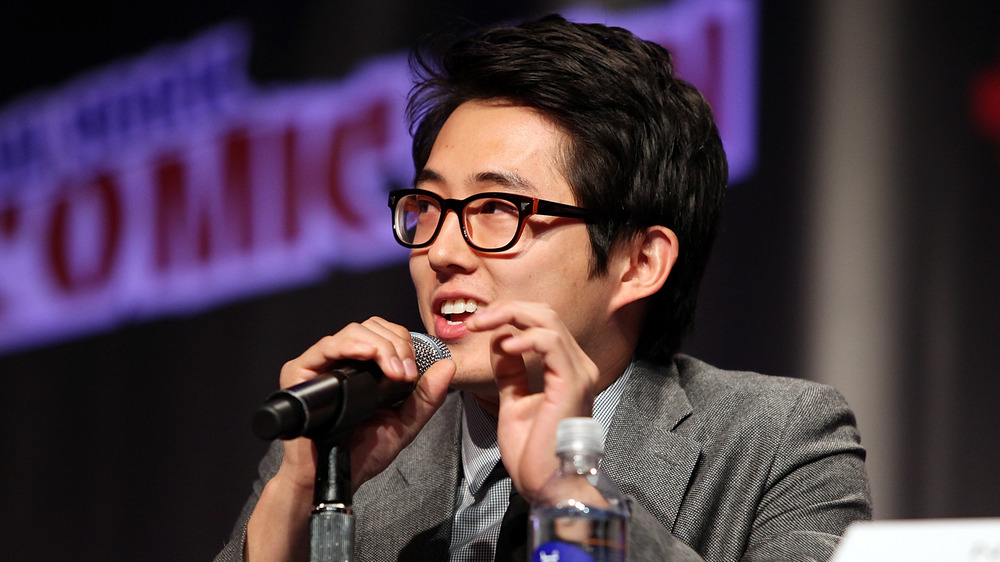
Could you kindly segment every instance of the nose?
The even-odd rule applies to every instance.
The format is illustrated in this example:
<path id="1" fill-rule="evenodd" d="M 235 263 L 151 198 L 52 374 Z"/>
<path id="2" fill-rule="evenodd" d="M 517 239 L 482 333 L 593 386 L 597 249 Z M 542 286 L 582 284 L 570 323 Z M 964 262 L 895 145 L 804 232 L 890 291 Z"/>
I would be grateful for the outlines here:
<path id="1" fill-rule="evenodd" d="M 454 212 L 446 211 L 444 219 L 437 237 L 428 248 L 428 257 L 431 267 L 436 271 L 457 270 L 468 270 L 474 265 L 475 257 L 475 252 L 466 242 L 462 234 L 459 216 Z"/>

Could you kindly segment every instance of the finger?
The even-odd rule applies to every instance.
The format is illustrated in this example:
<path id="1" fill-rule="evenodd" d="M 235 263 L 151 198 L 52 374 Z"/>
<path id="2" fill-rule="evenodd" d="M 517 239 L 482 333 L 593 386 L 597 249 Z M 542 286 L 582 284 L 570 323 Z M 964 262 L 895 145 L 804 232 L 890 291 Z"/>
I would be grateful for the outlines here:
<path id="1" fill-rule="evenodd" d="M 394 408 L 380 408 L 376 413 L 364 426 L 382 428 L 378 431 L 388 431 L 388 438 L 409 442 L 446 399 L 449 387 L 456 370 L 455 363 L 450 359 L 443 359 L 429 367 L 412 392 L 400 405 Z"/>
<path id="2" fill-rule="evenodd" d="M 352 466 L 352 484 L 355 488 L 372 476 L 384 470 L 400 451 L 409 444 L 446 399 L 450 382 L 457 368 L 452 360 L 445 359 L 429 367 L 411 395 L 396 409 L 383 408 L 355 430 L 351 438 Z"/>
<path id="3" fill-rule="evenodd" d="M 476 315 L 478 323 L 472 326 L 477 330 L 494 330 L 495 334 L 491 340 L 493 365 L 499 390 L 503 392 L 505 398 L 516 398 L 543 390 L 543 385 L 556 387 L 563 386 L 577 387 L 580 391 L 573 394 L 590 394 L 586 387 L 596 382 L 597 374 L 590 360 L 554 310 L 542 304 L 511 301 L 497 301 Z M 526 359 L 536 356 L 538 361 L 530 360 L 530 364 L 537 365 L 538 371 L 531 375 L 526 367 Z"/>
<path id="4" fill-rule="evenodd" d="M 546 384 L 552 379 L 595 383 L 599 373 L 592 366 L 592 362 L 565 327 L 561 324 L 556 327 L 537 327 L 513 331 L 507 336 L 496 340 L 500 354 L 509 357 L 522 357 L 529 353 L 539 356 L 543 365 Z"/>
<path id="5" fill-rule="evenodd" d="M 457 370 L 456 364 L 452 359 L 448 358 L 436 362 L 427 369 L 406 401 L 401 405 L 399 415 L 401 420 L 411 426 L 419 424 L 421 428 L 445 400 L 452 380 Z"/>
<path id="6" fill-rule="evenodd" d="M 352 324 L 345 327 L 336 334 L 325 336 L 307 349 L 298 357 L 288 362 L 297 368 L 318 371 L 327 367 L 334 361 L 349 358 L 362 360 L 374 358 L 377 348 L 371 340 L 359 331 L 359 324 Z"/>
<path id="7" fill-rule="evenodd" d="M 507 325 L 520 329 L 526 329 L 534 327 L 553 326 L 562 324 L 557 314 L 545 304 L 510 301 L 498 301 L 478 310 L 476 314 L 466 320 L 466 327 L 471 331 L 483 331 L 495 329 Z"/>
<path id="8" fill-rule="evenodd" d="M 520 353 L 509 353 L 504 350 L 505 342 L 516 335 L 512 333 L 496 333 L 491 340 L 492 351 L 491 356 L 492 367 L 501 402 L 507 401 L 530 394 L 531 390 L 528 383 L 527 368 L 524 358 Z"/>
<path id="9" fill-rule="evenodd" d="M 394 354 L 384 357 L 377 357 L 376 361 L 381 365 L 381 358 L 389 361 L 390 370 L 386 371 L 384 366 L 383 370 L 388 377 L 412 382 L 417 380 L 420 376 L 416 361 L 412 338 L 408 329 L 400 325 L 385 320 L 379 317 L 372 317 L 365 321 L 363 325 L 393 344 Z"/>
<path id="10" fill-rule="evenodd" d="M 486 313 L 473 326 L 475 330 L 494 330 L 505 326 L 513 328 L 504 334 L 502 338 L 494 338 L 494 344 L 499 343 L 493 351 L 509 355 L 523 355 L 529 353 L 536 353 L 542 355 L 547 367 L 562 372 L 574 372 L 579 366 L 580 359 L 585 359 L 585 354 L 579 347 L 571 333 L 555 312 L 550 307 L 526 303 L 509 303 L 501 303 L 495 307 L 487 307 Z"/>
<path id="11" fill-rule="evenodd" d="M 397 349 L 405 349 L 406 344 L 400 344 L 401 337 L 385 327 L 352 323 L 333 335 L 324 337 L 298 357 L 286 363 L 281 372 L 281 383 L 284 388 L 312 378 L 317 374 L 328 370 L 340 362 L 347 360 L 367 361 L 373 359 L 387 376 L 396 379 L 404 379 L 407 375 L 405 363 L 399 356 Z"/>

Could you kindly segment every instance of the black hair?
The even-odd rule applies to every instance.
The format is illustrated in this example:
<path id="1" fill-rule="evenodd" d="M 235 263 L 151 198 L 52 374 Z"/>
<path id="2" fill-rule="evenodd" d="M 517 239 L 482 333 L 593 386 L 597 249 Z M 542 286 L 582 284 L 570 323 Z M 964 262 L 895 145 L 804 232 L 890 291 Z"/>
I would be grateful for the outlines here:
<path id="1" fill-rule="evenodd" d="M 569 136 L 564 173 L 580 206 L 592 210 L 599 218 L 588 227 L 593 250 L 592 275 L 606 274 L 609 256 L 615 244 L 638 235 L 651 225 L 663 225 L 673 230 L 679 239 L 679 257 L 663 288 L 650 299 L 636 352 L 641 357 L 665 359 L 673 355 L 693 325 L 697 293 L 717 231 L 729 168 L 709 104 L 693 86 L 675 76 L 669 52 L 658 44 L 641 40 L 625 29 L 594 24 L 571 23 L 556 14 L 522 24 L 492 27 L 455 41 L 437 56 L 417 48 L 410 60 L 417 80 L 410 94 L 407 111 L 413 137 L 413 157 L 416 170 L 423 169 L 441 127 L 458 106 L 471 100 L 499 100 L 535 109 L 559 126 Z"/>

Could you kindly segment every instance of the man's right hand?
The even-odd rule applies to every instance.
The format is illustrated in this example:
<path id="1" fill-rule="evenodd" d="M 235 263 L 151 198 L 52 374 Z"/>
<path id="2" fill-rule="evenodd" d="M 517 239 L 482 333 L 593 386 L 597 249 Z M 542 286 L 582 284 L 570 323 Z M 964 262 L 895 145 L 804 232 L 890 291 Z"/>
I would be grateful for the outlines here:
<path id="1" fill-rule="evenodd" d="M 397 407 L 379 409 L 367 420 L 355 428 L 350 440 L 352 483 L 354 490 L 386 468 L 413 439 L 444 401 L 456 368 L 452 360 L 438 361 L 419 377 L 412 341 L 408 329 L 374 316 L 362 323 L 349 325 L 334 335 L 325 337 L 282 367 L 280 378 L 281 388 L 288 388 L 312 378 L 345 360 L 374 360 L 387 378 L 400 381 L 419 381 L 413 393 Z M 255 560 L 293 560 L 308 554 L 308 520 L 312 507 L 317 453 L 313 441 L 307 438 L 285 440 L 283 461 L 276 475 L 266 486 L 250 519 L 247 530 L 247 558 Z"/>

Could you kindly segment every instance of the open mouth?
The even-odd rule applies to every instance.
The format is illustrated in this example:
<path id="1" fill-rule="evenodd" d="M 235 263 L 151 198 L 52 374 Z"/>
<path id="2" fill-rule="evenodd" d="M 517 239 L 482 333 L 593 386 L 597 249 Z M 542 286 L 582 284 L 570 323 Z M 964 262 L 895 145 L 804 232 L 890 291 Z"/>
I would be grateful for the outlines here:
<path id="1" fill-rule="evenodd" d="M 463 323 L 471 314 L 475 313 L 479 306 L 477 301 L 473 299 L 450 299 L 442 302 L 440 313 L 450 325 L 455 325 Z"/>

